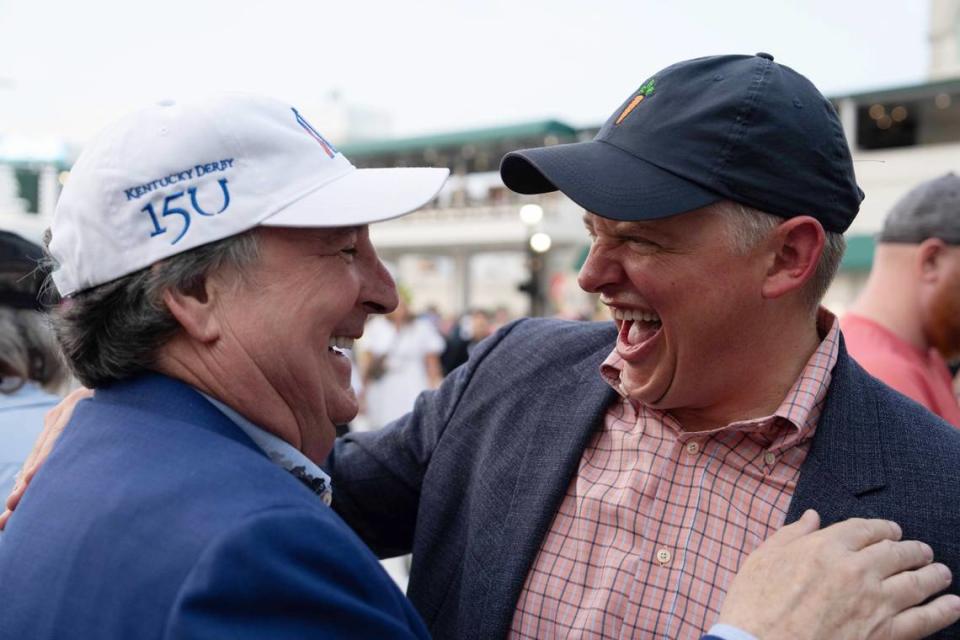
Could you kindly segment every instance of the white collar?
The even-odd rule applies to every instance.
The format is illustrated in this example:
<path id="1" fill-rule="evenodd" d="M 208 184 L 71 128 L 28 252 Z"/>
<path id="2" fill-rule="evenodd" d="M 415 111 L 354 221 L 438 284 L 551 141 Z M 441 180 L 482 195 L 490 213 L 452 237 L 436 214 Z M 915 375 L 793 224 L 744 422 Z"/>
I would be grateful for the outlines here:
<path id="1" fill-rule="evenodd" d="M 228 406 L 207 394 L 199 392 L 210 402 L 229 418 L 275 463 L 281 466 L 303 482 L 320 497 L 325 504 L 329 506 L 332 500 L 332 483 L 330 477 L 317 465 L 289 443 L 259 427 Z"/>

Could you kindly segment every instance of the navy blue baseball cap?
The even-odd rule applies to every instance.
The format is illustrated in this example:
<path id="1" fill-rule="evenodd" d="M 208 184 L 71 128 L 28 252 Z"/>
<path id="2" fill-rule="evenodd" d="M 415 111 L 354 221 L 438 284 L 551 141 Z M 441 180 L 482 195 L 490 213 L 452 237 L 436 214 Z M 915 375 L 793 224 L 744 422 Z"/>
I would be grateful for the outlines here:
<path id="1" fill-rule="evenodd" d="M 699 58 L 674 64 L 650 77 L 620 106 L 591 141 L 508 152 L 500 164 L 501 177 L 507 187 L 519 193 L 533 194 L 559 190 L 588 211 L 615 220 L 633 221 L 663 218 L 697 209 L 721 200 L 731 200 L 784 218 L 806 214 L 818 220 L 827 231 L 844 232 L 852 222 L 864 196 L 856 182 L 850 152 L 836 110 L 808 79 L 774 60 L 770 54 L 759 53 L 754 56 L 730 55 Z"/>

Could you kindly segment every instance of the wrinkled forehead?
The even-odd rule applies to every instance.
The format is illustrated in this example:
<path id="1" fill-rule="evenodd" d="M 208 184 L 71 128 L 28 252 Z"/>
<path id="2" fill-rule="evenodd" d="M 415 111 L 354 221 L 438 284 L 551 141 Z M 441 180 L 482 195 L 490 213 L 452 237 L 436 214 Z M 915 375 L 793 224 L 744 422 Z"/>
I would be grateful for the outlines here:
<path id="1" fill-rule="evenodd" d="M 645 235 L 654 235 L 672 237 L 687 233 L 690 228 L 703 223 L 705 219 L 714 215 L 711 207 L 703 208 L 668 217 L 650 220 L 632 221 L 624 221 L 607 218 L 588 211 L 583 214 L 583 221 L 588 232 L 607 235 L 622 236 L 641 233 Z"/>

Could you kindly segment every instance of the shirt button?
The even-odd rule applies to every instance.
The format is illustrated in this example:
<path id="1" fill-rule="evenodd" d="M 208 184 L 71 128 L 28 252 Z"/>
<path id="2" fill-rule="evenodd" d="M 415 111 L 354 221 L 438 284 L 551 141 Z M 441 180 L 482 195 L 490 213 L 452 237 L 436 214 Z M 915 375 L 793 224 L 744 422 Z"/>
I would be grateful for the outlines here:
<path id="1" fill-rule="evenodd" d="M 766 452 L 764 456 L 764 460 L 767 465 L 772 466 L 776 463 L 776 455 L 771 452 Z"/>
<path id="2" fill-rule="evenodd" d="M 665 565 L 669 563 L 672 557 L 670 552 L 666 549 L 659 549 L 656 554 L 656 559 L 660 565 Z"/>
<path id="3" fill-rule="evenodd" d="M 686 450 L 689 454 L 694 455 L 698 454 L 700 450 L 700 445 L 696 442 L 689 442 L 686 446 Z"/>

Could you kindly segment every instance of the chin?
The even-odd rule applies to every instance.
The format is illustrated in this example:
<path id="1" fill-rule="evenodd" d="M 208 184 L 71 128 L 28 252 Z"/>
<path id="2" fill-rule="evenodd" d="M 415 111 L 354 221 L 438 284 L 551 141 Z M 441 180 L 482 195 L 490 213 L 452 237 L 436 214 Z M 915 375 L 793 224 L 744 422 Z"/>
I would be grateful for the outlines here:
<path id="1" fill-rule="evenodd" d="M 625 371 L 621 377 L 621 381 L 623 389 L 631 400 L 637 401 L 652 407 L 656 407 L 663 399 L 666 394 L 666 390 L 653 379 L 649 376 L 644 376 L 638 375 Z"/>

